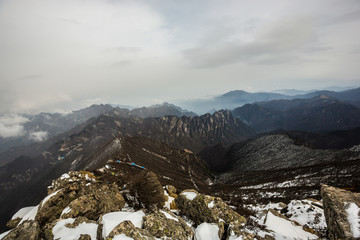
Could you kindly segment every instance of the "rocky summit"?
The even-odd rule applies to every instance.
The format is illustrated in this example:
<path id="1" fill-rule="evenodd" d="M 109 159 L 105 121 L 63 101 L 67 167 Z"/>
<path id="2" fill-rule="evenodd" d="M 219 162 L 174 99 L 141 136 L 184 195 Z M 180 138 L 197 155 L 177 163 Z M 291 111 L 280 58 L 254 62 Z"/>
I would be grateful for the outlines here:
<path id="1" fill-rule="evenodd" d="M 35 206 L 20 209 L 6 224 L 11 229 L 1 234 L 0 239 L 4 240 L 23 239 L 33 240 L 44 239 L 73 239 L 77 240 L 94 239 L 111 240 L 118 239 L 177 239 L 192 240 L 225 239 L 229 240 L 240 239 L 317 239 L 325 237 L 327 230 L 330 237 L 336 239 L 357 239 L 359 224 L 359 195 L 324 185 L 322 189 L 323 201 L 313 199 L 293 200 L 286 204 L 281 202 L 264 205 L 247 204 L 246 208 L 251 214 L 244 217 L 244 211 L 235 211 L 235 207 L 225 202 L 219 197 L 208 195 L 193 189 L 180 189 L 170 185 L 163 186 L 158 175 L 151 171 L 139 165 L 125 164 L 115 169 L 115 163 L 110 159 L 104 166 L 91 172 L 85 171 L 71 171 L 54 180 L 48 188 L 48 195 Z"/>

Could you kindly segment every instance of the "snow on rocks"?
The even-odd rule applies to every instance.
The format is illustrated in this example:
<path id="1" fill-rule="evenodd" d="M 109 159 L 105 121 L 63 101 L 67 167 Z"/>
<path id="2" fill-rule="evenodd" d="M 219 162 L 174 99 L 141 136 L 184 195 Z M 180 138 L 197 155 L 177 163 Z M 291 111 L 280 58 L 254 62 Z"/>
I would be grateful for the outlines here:
<path id="1" fill-rule="evenodd" d="M 189 200 L 192 201 L 197 195 L 197 193 L 193 192 L 184 192 L 180 194 L 184 196 Z"/>
<path id="2" fill-rule="evenodd" d="M 345 203 L 345 207 L 347 215 L 347 218 L 350 224 L 350 228 L 352 233 L 355 238 L 360 238 L 360 209 L 355 203 L 351 202 L 352 203 Z"/>
<path id="3" fill-rule="evenodd" d="M 89 223 L 83 222 L 77 225 L 78 226 L 69 227 L 69 224 L 74 224 L 75 220 L 76 219 L 70 218 L 62 220 L 61 220 L 57 222 L 55 226 L 53 227 L 52 232 L 54 239 L 65 240 L 75 240 L 79 239 L 80 235 L 83 235 L 88 234 L 91 238 L 92 240 L 96 240 L 98 225 L 95 223 Z"/>
<path id="4" fill-rule="evenodd" d="M 46 202 L 54 196 L 63 189 L 59 189 L 61 190 L 58 190 L 52 193 L 43 199 L 41 203 L 40 204 L 40 208 L 42 208 L 42 206 L 46 204 Z"/>
<path id="5" fill-rule="evenodd" d="M 12 218 L 12 219 L 21 218 L 22 218 L 28 213 L 35 207 L 37 206 L 29 206 L 31 207 L 26 207 L 22 208 L 15 213 Z"/>
<path id="6" fill-rule="evenodd" d="M 120 235 L 116 235 L 111 239 L 114 240 L 133 240 L 133 238 L 129 237 L 128 237 L 124 234 L 118 234 Z"/>
<path id="7" fill-rule="evenodd" d="M 8 230 L 10 231 L 7 231 L 3 233 L 0 234 L 0 240 L 1 240 L 11 232 L 13 230 Z"/>
<path id="8" fill-rule="evenodd" d="M 38 212 L 39 206 L 40 205 L 33 207 L 32 208 L 32 209 L 27 212 L 23 217 L 19 224 L 19 225 L 26 220 L 33 220 L 35 219 Z"/>
<path id="9" fill-rule="evenodd" d="M 160 210 L 160 212 L 164 214 L 166 218 L 171 219 L 178 222 L 180 221 L 178 219 L 174 217 L 170 214 L 164 211 Z"/>
<path id="10" fill-rule="evenodd" d="M 116 226 L 122 222 L 127 220 L 131 222 L 135 227 L 140 228 L 142 227 L 143 220 L 143 216 L 145 216 L 145 214 L 141 209 L 140 211 L 134 212 L 123 212 L 121 211 L 117 212 L 113 212 L 106 214 L 103 215 L 101 221 L 100 221 L 103 226 L 103 229 L 102 234 L 103 238 L 106 238 Z"/>
<path id="11" fill-rule="evenodd" d="M 195 240 L 220 240 L 218 233 L 219 232 L 219 228 L 217 224 L 213 223 L 208 223 L 204 222 L 206 223 L 202 223 L 196 228 L 195 233 Z"/>
<path id="12" fill-rule="evenodd" d="M 295 221 L 304 226 L 310 227 L 318 232 L 322 232 L 325 233 L 326 229 L 326 222 L 324 212 L 321 206 L 323 204 L 317 200 L 313 200 L 307 199 L 309 200 L 292 200 L 287 206 L 285 216 L 289 217 L 291 220 Z"/>
<path id="13" fill-rule="evenodd" d="M 174 200 L 175 198 L 169 195 L 167 191 L 165 190 L 164 189 L 164 194 L 167 198 L 167 202 L 166 200 L 165 203 L 163 207 L 169 209 L 169 210 L 173 208 L 172 206 L 174 206 Z"/>
<path id="14" fill-rule="evenodd" d="M 284 218 L 279 216 L 275 211 L 270 210 L 267 215 L 266 220 L 264 224 L 269 230 L 274 231 L 275 239 L 318 239 L 318 236 L 314 234 L 310 233 L 306 231 L 300 226 L 295 225 L 294 223 Z"/>

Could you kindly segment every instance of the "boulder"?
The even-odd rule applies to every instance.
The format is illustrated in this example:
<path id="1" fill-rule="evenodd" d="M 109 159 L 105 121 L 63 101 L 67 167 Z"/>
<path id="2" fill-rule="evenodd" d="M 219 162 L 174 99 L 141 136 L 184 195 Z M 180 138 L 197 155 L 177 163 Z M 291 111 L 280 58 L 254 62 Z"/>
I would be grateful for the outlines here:
<path id="1" fill-rule="evenodd" d="M 228 206 L 222 199 L 218 197 L 214 197 L 198 193 L 197 191 L 193 190 L 183 190 L 175 200 L 176 204 L 181 211 L 181 213 L 188 217 L 198 225 L 204 222 L 211 223 L 217 223 L 222 219 L 226 224 L 230 224 L 232 222 L 236 222 L 241 225 L 245 224 L 246 220 L 243 216 L 240 215 Z"/>
<path id="2" fill-rule="evenodd" d="M 97 220 L 102 214 L 115 211 L 119 211 L 125 206 L 125 201 L 117 185 L 112 185 L 96 183 L 85 187 L 81 190 L 79 194 L 81 196 L 72 201 L 63 212 L 61 215 L 61 218 L 74 218 L 78 216 L 83 216 L 89 219 L 93 220 Z"/>
<path id="3" fill-rule="evenodd" d="M 322 185 L 321 190 L 321 195 L 323 199 L 323 206 L 327 225 L 328 237 L 331 239 L 360 239 L 360 193 L 354 193 L 334 187 Z"/>
<path id="4" fill-rule="evenodd" d="M 37 240 L 39 239 L 40 231 L 40 226 L 36 221 L 32 220 L 25 220 L 25 221 L 21 223 L 18 227 L 13 230 L 2 239 L 3 240 Z"/>
<path id="5" fill-rule="evenodd" d="M 178 217 L 169 211 L 160 210 L 143 217 L 144 224 L 143 222 L 144 229 L 148 230 L 154 237 L 159 238 L 166 238 L 183 240 L 192 239 L 194 233 L 190 227 L 186 224 L 184 220 Z"/>
<path id="6" fill-rule="evenodd" d="M 115 236 L 120 235 L 124 235 L 131 238 L 135 240 L 155 240 L 155 239 L 147 230 L 135 227 L 133 223 L 130 221 L 123 221 L 114 228 L 110 233 L 108 237 L 106 237 L 106 240 L 110 240 L 114 238 Z"/>
<path id="7" fill-rule="evenodd" d="M 70 172 L 70 173 L 54 181 L 52 186 L 55 191 L 49 191 L 50 193 L 47 197 L 43 199 L 39 206 L 39 209 L 35 219 L 40 225 L 44 225 L 46 223 L 50 223 L 59 218 L 75 218 L 79 216 L 83 216 L 89 219 L 97 220 L 101 214 L 120 210 L 125 206 L 125 201 L 120 191 L 119 187 L 115 184 L 98 183 L 86 174 L 78 172 Z"/>
<path id="8" fill-rule="evenodd" d="M 64 174 L 58 178 L 52 181 L 52 183 L 48 188 L 48 193 L 49 195 L 54 192 L 60 189 L 64 188 L 68 185 L 73 183 L 76 182 L 82 185 L 90 184 L 93 183 L 97 182 L 96 178 L 92 173 L 85 171 L 68 171 L 70 172 Z"/>

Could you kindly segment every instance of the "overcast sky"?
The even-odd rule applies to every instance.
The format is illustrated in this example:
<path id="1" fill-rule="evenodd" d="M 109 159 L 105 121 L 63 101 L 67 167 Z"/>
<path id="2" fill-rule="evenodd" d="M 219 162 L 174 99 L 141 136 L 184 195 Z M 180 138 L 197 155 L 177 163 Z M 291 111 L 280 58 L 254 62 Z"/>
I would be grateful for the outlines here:
<path id="1" fill-rule="evenodd" d="M 149 105 L 181 98 L 200 98 L 238 89 L 254 92 L 288 88 L 305 89 L 317 89 L 329 86 L 360 86 L 360 0 L 319 0 L 313 1 L 293 0 L 142 0 L 0 0 L 0 113 L 19 112 L 61 111 L 88 106 L 93 103 L 114 103 L 128 105 Z"/>

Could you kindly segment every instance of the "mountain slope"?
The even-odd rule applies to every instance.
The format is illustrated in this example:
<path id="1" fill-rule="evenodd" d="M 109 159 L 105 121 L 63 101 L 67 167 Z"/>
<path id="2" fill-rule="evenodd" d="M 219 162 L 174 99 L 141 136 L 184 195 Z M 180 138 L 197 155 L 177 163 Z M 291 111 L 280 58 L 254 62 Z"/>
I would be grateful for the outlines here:
<path id="1" fill-rule="evenodd" d="M 14 211 L 20 207 L 33 204 L 43 197 L 46 191 L 46 186 L 50 184 L 51 180 L 70 170 L 96 169 L 102 167 L 106 164 L 111 164 L 113 171 L 120 167 L 132 172 L 141 170 L 141 167 L 156 172 L 160 177 L 160 181 L 164 184 L 171 184 L 183 189 L 187 188 L 204 189 L 207 185 L 213 181 L 213 177 L 208 169 L 207 165 L 193 154 L 185 151 L 175 149 L 155 141 L 141 137 L 124 137 L 115 139 L 94 150 L 88 150 L 88 154 L 81 157 L 69 155 L 63 159 L 56 161 L 49 161 L 49 159 L 42 159 L 38 158 L 32 159 L 27 158 L 23 159 L 18 159 L 4 167 L 0 168 L 1 177 L 0 202 L 4 208 L 1 208 L 1 226 L 3 226 L 5 219 L 9 218 Z M 16 181 L 11 182 L 14 176 L 21 178 Z M 21 164 L 22 169 L 18 169 L 18 164 Z"/>
<path id="2" fill-rule="evenodd" d="M 243 121 L 251 126 L 259 132 L 271 131 L 280 128 L 287 130 L 318 131 L 327 131 L 341 129 L 350 129 L 360 126 L 360 109 L 354 106 L 327 96 L 322 95 L 309 99 L 277 100 L 252 104 L 248 104 L 233 111 L 234 116 L 239 118 Z"/>
<path id="3" fill-rule="evenodd" d="M 286 201 L 290 199 L 297 199 L 311 197 L 319 198 L 320 184 L 328 184 L 346 188 L 350 188 L 359 191 L 360 177 L 360 152 L 358 147 L 356 148 L 339 150 L 322 150 L 309 148 L 305 146 L 300 145 L 286 135 L 268 135 L 231 146 L 222 159 L 225 171 L 217 174 L 216 181 L 213 190 L 215 194 L 217 191 L 229 194 L 229 201 L 244 201 L 239 199 L 239 196 L 244 199 L 256 199 L 263 202 L 272 201 Z"/>

